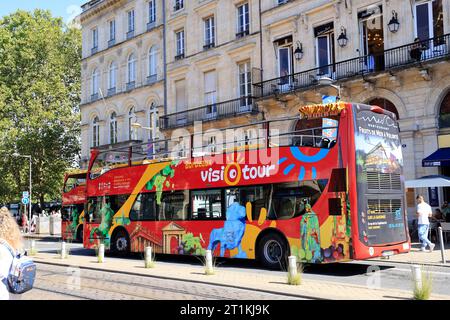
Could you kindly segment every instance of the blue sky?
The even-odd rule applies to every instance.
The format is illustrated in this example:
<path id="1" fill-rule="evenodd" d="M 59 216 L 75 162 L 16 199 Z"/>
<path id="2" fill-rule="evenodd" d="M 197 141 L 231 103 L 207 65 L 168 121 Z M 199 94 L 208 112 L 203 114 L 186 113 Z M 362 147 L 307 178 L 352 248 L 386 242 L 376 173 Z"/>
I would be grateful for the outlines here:
<path id="1" fill-rule="evenodd" d="M 0 17 L 7 15 L 14 12 L 19 9 L 28 10 L 33 10 L 37 8 L 44 9 L 49 9 L 54 16 L 58 16 L 62 17 L 65 22 L 69 21 L 73 17 L 81 12 L 81 5 L 89 1 L 87 0 L 14 0 L 16 1 L 8 0 L 0 0 Z"/>

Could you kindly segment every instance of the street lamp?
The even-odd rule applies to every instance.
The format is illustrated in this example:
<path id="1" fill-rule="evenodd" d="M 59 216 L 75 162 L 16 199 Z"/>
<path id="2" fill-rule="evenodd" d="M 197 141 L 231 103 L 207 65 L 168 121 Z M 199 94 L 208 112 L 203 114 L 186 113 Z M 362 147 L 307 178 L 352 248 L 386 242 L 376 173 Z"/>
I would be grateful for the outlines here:
<path id="1" fill-rule="evenodd" d="M 29 197 L 29 210 L 28 229 L 29 234 L 31 231 L 31 226 L 30 228 L 31 223 L 32 207 L 32 160 L 31 155 L 22 155 L 16 152 L 12 154 L 13 157 L 17 157 L 28 158 L 29 160 L 29 188 L 30 192 Z"/>
<path id="2" fill-rule="evenodd" d="M 336 81 L 328 77 L 322 77 L 318 79 L 318 81 L 319 85 L 328 86 L 335 88 L 338 92 L 337 100 L 340 100 L 341 96 L 341 86 L 332 84 Z"/>
<path id="3" fill-rule="evenodd" d="M 399 29 L 400 24 L 398 18 L 397 12 L 394 9 L 392 12 L 392 17 L 389 23 L 388 22 L 388 27 L 391 32 L 396 33 Z"/>

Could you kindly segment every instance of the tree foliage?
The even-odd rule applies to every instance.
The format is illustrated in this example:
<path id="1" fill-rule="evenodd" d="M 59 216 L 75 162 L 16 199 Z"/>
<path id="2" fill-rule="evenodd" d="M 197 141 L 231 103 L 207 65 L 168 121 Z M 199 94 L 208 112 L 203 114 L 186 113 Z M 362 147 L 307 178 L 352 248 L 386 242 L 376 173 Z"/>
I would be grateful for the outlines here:
<path id="1" fill-rule="evenodd" d="M 39 10 L 28 12 L 20 10 L 0 19 L 0 149 L 3 155 L 0 159 L 0 202 L 7 202 L 16 200 L 20 197 L 21 191 L 28 190 L 29 180 L 29 163 L 27 159 L 11 156 L 16 152 L 20 154 L 32 156 L 32 169 L 33 199 L 41 202 L 60 198 L 64 172 L 75 164 L 79 156 L 80 146 L 80 116 L 79 111 L 81 71 L 81 30 L 65 26 L 62 19 L 53 17 L 49 11 Z"/>

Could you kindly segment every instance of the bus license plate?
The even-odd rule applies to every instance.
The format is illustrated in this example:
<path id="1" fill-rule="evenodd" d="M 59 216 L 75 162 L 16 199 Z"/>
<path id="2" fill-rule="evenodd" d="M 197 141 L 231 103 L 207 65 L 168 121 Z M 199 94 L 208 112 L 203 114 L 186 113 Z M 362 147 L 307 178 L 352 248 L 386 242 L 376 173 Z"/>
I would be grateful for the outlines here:
<path id="1" fill-rule="evenodd" d="M 383 253 L 382 251 L 382 256 L 386 256 L 384 257 L 394 255 L 394 251 L 384 251 Z"/>

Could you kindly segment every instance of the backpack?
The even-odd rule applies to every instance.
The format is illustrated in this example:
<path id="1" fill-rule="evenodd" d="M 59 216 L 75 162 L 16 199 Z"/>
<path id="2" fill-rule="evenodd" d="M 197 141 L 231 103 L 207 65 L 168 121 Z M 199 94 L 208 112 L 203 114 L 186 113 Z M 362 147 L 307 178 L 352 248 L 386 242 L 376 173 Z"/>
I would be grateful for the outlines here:
<path id="1" fill-rule="evenodd" d="M 8 277 L 4 280 L 9 292 L 13 294 L 21 294 L 26 292 L 32 289 L 35 280 L 36 272 L 36 266 L 32 260 L 27 257 L 20 254 L 16 255 L 13 249 L 4 240 L 0 239 L 0 244 L 7 248 L 13 257 L 13 261 L 10 269 Z"/>

